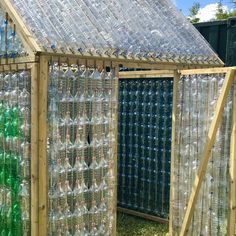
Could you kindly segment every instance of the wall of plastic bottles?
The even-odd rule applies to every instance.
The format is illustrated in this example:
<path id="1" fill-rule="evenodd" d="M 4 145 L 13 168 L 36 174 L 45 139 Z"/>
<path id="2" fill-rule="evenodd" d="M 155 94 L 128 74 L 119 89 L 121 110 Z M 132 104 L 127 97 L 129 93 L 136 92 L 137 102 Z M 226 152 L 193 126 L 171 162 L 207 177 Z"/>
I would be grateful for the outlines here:
<path id="1" fill-rule="evenodd" d="M 28 71 L 15 72 L 1 72 L 0 75 L 0 235 L 26 235 L 24 236 L 30 235 L 30 159 L 31 157 L 30 146 L 30 74 Z"/>
<path id="2" fill-rule="evenodd" d="M 49 172 L 49 187 L 48 191 L 49 201 L 49 235 L 112 235 L 113 223 L 116 214 L 114 210 L 116 183 L 116 173 L 114 169 L 116 165 L 116 148 L 117 144 L 116 129 L 116 124 L 118 81 L 114 74 L 114 69 L 109 72 L 83 66 L 52 63 L 50 67 L 50 72 L 48 112 L 49 127 L 48 146 Z"/>
<path id="3" fill-rule="evenodd" d="M 5 58 L 15 58 L 21 56 L 25 56 L 26 54 L 26 52 L 23 45 L 22 45 L 21 41 L 17 35 L 16 33 L 16 29 L 12 21 L 10 20 L 9 19 L 5 12 L 0 9 L 0 59 Z"/>
<path id="4" fill-rule="evenodd" d="M 171 151 L 172 106 L 173 88 L 173 79 L 158 79 L 132 79 L 120 80 L 119 95 L 119 136 L 118 140 L 119 144 L 118 153 L 118 206 L 145 213 L 163 218 L 168 218 L 169 210 L 170 167 Z"/>
<path id="5" fill-rule="evenodd" d="M 203 151 L 204 145 L 209 127 L 212 120 L 217 100 L 221 91 L 225 74 L 216 74 L 212 75 L 199 75 L 183 76 L 180 80 L 178 86 L 176 130 L 176 139 L 173 188 L 174 190 L 174 202 L 172 206 L 173 212 L 173 221 L 174 235 L 178 235 L 183 219 L 195 176 Z M 199 195 L 190 229 L 189 235 L 205 235 L 203 236 L 227 235 L 227 231 L 228 187 L 228 164 L 230 149 L 231 119 L 232 113 L 232 90 L 229 96 L 223 113 L 223 117 L 211 155 L 206 174 Z"/>

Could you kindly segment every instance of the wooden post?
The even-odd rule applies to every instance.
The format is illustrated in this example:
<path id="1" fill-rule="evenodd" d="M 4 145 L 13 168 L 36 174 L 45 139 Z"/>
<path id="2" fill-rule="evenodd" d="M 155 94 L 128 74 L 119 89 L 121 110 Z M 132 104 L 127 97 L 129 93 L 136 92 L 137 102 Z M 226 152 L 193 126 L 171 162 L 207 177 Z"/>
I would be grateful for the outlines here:
<path id="1" fill-rule="evenodd" d="M 180 233 L 180 236 L 186 236 L 189 228 L 194 211 L 195 206 L 201 186 L 207 167 L 208 162 L 210 158 L 211 150 L 214 144 L 217 131 L 219 127 L 222 116 L 221 114 L 222 114 L 227 98 L 230 88 L 232 84 L 235 72 L 235 70 L 230 70 L 226 75 L 226 76 L 222 89 L 222 91 L 218 99 L 213 119 L 208 132 L 206 143 L 204 148 L 203 155 L 200 161 L 200 164 L 198 168 L 196 177 L 193 186 L 189 201 L 188 202 L 187 208 Z"/>
<path id="2" fill-rule="evenodd" d="M 235 234 L 236 213 L 236 77 L 235 79 L 234 86 L 233 101 L 233 105 L 232 124 L 231 140 L 230 147 L 230 152 L 229 171 L 229 184 L 230 188 L 229 195 L 229 204 L 228 223 L 228 236 L 234 236 Z"/>
<path id="3" fill-rule="evenodd" d="M 176 70 L 174 74 L 173 87 L 173 92 L 172 119 L 172 133 L 171 152 L 171 171 L 170 190 L 170 208 L 169 219 L 170 217 L 169 224 L 169 232 L 170 236 L 173 234 L 173 212 L 174 194 L 173 188 L 174 184 L 174 172 L 175 164 L 174 166 L 175 160 L 175 136 L 176 120 L 177 104 L 177 100 L 178 84 L 180 77 L 180 75 Z"/>
<path id="4" fill-rule="evenodd" d="M 117 80 L 115 84 L 116 84 L 115 88 L 114 89 L 114 95 L 116 98 L 117 103 L 116 106 L 115 111 L 116 109 L 115 120 L 115 126 L 114 124 L 115 129 L 114 132 L 116 140 L 116 144 L 114 148 L 114 159 L 115 157 L 114 164 L 114 171 L 113 169 L 114 177 L 114 196 L 113 217 L 114 215 L 113 224 L 113 228 L 112 235 L 114 236 L 116 235 L 117 215 L 117 182 L 118 184 L 117 175 L 117 164 L 118 154 L 117 150 L 118 146 L 118 101 L 119 81 L 118 82 L 119 74 L 119 67 L 115 67 L 115 76 Z"/>
<path id="5" fill-rule="evenodd" d="M 39 236 L 47 236 L 47 232 L 48 204 L 48 180 L 47 176 L 48 174 L 47 151 L 47 113 L 48 79 L 48 59 L 44 56 L 40 56 L 39 75 Z"/>
<path id="6" fill-rule="evenodd" d="M 38 215 L 38 199 L 39 195 L 38 186 L 38 136 L 38 64 L 33 64 L 33 66 L 31 70 L 31 235 L 36 236 L 38 236 L 38 226 L 39 222 Z"/>

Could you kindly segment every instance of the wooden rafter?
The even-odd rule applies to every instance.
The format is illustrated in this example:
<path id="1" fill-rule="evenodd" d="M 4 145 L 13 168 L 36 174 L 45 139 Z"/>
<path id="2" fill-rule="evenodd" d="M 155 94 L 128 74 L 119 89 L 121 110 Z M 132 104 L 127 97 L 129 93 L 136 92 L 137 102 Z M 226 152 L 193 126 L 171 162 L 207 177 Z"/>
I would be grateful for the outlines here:
<path id="1" fill-rule="evenodd" d="M 0 3 L 0 7 L 7 12 L 9 16 L 12 20 L 16 26 L 16 32 L 18 36 L 21 40 L 23 44 L 27 51 L 30 55 L 35 54 L 38 52 L 42 51 L 42 50 L 24 23 L 22 19 L 17 12 L 10 1 L 11 0 L 1 0 Z"/>
<path id="2" fill-rule="evenodd" d="M 186 60 L 182 61 L 164 60 L 161 60 L 156 58 L 152 59 L 142 58 L 130 58 L 113 56 L 103 55 L 80 54 L 76 53 L 74 54 L 70 54 L 54 52 L 42 52 L 41 55 L 44 55 L 54 59 L 55 61 L 59 57 L 60 57 L 62 61 L 64 57 L 66 61 L 68 57 L 78 59 L 78 58 L 82 59 L 95 60 L 97 61 L 102 60 L 112 61 L 125 67 L 131 68 L 152 69 L 173 70 L 177 70 L 202 68 L 217 67 L 225 65 L 223 64 L 216 64 L 208 62 L 190 61 Z"/>

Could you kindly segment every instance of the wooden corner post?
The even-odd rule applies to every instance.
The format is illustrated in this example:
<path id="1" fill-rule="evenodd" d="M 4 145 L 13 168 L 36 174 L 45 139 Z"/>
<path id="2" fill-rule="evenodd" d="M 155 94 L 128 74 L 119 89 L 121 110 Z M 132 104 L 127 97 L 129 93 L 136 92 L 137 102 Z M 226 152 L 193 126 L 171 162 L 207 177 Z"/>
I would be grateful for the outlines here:
<path id="1" fill-rule="evenodd" d="M 116 66 L 114 69 L 115 71 L 115 79 L 116 79 L 114 91 L 114 95 L 116 99 L 115 116 L 115 130 L 114 130 L 116 141 L 114 149 L 114 159 L 115 157 L 114 163 L 114 167 L 113 171 L 114 175 L 114 198 L 113 205 L 114 203 L 113 209 L 113 213 L 114 217 L 113 222 L 113 226 L 112 235 L 115 236 L 116 234 L 117 226 L 116 228 L 117 222 L 117 182 L 118 181 L 117 179 L 118 169 L 117 171 L 118 150 L 117 152 L 118 144 L 118 104 L 119 100 L 118 100 L 119 82 L 118 80 L 119 76 L 119 67 Z M 112 109 L 114 109 L 113 107 Z"/>
<path id="2" fill-rule="evenodd" d="M 204 147 L 202 159 L 201 157 L 200 162 L 197 172 L 193 185 L 191 194 L 188 203 L 180 233 L 180 236 L 185 236 L 187 235 L 194 211 L 196 203 L 200 190 L 202 182 L 206 172 L 207 167 L 210 157 L 212 148 L 214 144 L 216 136 L 222 117 L 222 113 L 224 109 L 229 91 L 234 79 L 235 71 L 236 70 L 232 69 L 226 74 L 226 76 L 222 89 L 222 91 L 218 99 L 213 119 L 208 132 L 207 139 Z"/>
<path id="3" fill-rule="evenodd" d="M 173 209 L 174 195 L 173 187 L 174 179 L 174 171 L 175 153 L 175 135 L 176 121 L 177 105 L 177 101 L 178 83 L 180 78 L 180 74 L 176 71 L 174 72 L 173 85 L 173 93 L 172 112 L 172 131 L 171 154 L 171 169 L 170 196 L 170 208 L 169 227 L 169 232 L 170 236 L 174 235 L 173 234 L 173 212 L 172 207 Z"/>
<path id="4" fill-rule="evenodd" d="M 48 193 L 47 195 L 48 187 L 48 179 L 47 177 L 48 173 L 47 150 L 47 111 L 48 89 L 48 74 L 49 76 L 48 58 L 45 56 L 40 56 L 39 69 L 39 141 L 39 197 L 39 236 L 47 236 L 48 212 Z"/>
<path id="5" fill-rule="evenodd" d="M 31 71 L 31 235 L 36 236 L 38 236 L 38 226 L 39 222 L 38 215 L 38 199 L 39 195 L 38 186 L 38 153 L 38 70 L 39 67 L 38 64 L 33 64 Z"/>
<path id="6" fill-rule="evenodd" d="M 229 202 L 228 223 L 228 231 L 227 235 L 230 236 L 234 236 L 235 234 L 236 213 L 236 78 L 235 76 L 234 83 L 233 101 L 232 118 L 232 129 L 231 133 L 230 150 L 229 171 L 229 185 L 230 189 L 229 194 Z"/>

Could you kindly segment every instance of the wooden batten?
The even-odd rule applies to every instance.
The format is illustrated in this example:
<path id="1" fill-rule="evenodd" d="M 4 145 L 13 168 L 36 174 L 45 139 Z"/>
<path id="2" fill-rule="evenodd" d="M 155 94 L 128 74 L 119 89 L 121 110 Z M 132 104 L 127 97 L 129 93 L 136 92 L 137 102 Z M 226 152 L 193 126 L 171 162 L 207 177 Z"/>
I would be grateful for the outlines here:
<path id="1" fill-rule="evenodd" d="M 210 68 L 196 69 L 182 70 L 180 71 L 181 75 L 190 75 L 207 74 L 217 74 L 226 73 L 235 68 L 233 67 L 217 67 L 215 68 Z"/>
<path id="2" fill-rule="evenodd" d="M 174 70 L 152 70 L 148 71 L 137 71 L 123 72 L 119 72 L 119 78 L 122 79 L 135 79 L 142 78 L 140 79 L 147 78 L 169 78 L 173 79 L 174 75 Z"/>
<path id="3" fill-rule="evenodd" d="M 120 66 L 128 68 L 136 68 L 158 70 L 174 70 L 193 69 L 200 68 L 219 67 L 220 65 L 216 65 L 208 63 L 199 63 L 188 61 L 181 62 L 157 60 L 139 59 L 135 58 L 131 59 L 112 56 L 102 55 L 103 56 L 84 55 L 76 54 L 72 54 L 45 52 L 41 52 L 37 54 L 39 55 L 43 55 L 48 57 L 48 60 L 67 62 L 69 58 L 75 61 L 79 60 L 98 61 L 111 61 L 113 62 L 113 66 Z"/>
<path id="4" fill-rule="evenodd" d="M 39 70 L 39 110 L 38 114 L 39 124 L 39 135 L 38 139 L 39 151 L 39 236 L 47 236 L 48 212 L 48 172 L 47 149 L 47 116 L 48 82 L 48 76 L 49 70 L 48 65 L 48 61 L 47 57 L 40 57 Z"/>
<path id="5" fill-rule="evenodd" d="M 14 71 L 25 70 L 30 70 L 34 68 L 34 66 L 38 64 L 39 63 L 32 62 L 34 63 L 30 63 L 24 62 L 26 63 L 20 63 L 20 64 L 18 63 L 14 64 L 0 65 L 0 72 Z"/>
<path id="6" fill-rule="evenodd" d="M 176 124 L 177 106 L 177 98 L 178 88 L 178 84 L 180 77 L 180 75 L 176 70 L 174 74 L 173 93 L 173 99 L 172 118 L 172 132 L 171 152 L 171 170 L 170 189 L 170 208 L 169 220 L 170 218 L 169 225 L 169 231 L 170 235 L 173 235 L 173 230 L 172 226 L 173 222 L 173 213 L 172 209 L 174 201 L 174 193 L 173 189 L 174 181 L 174 172 L 175 154 L 175 138 L 176 140 L 175 131 Z"/>
<path id="7" fill-rule="evenodd" d="M 231 137 L 230 150 L 229 171 L 229 185 L 230 189 L 229 194 L 229 201 L 228 222 L 228 236 L 234 236 L 235 234 L 236 226 L 235 228 L 236 220 L 236 78 L 235 76 L 234 83 L 233 103 L 232 126 Z"/>
<path id="8" fill-rule="evenodd" d="M 135 216 L 143 218 L 149 220 L 159 223 L 164 224 L 168 224 L 168 220 L 155 216 L 154 216 L 147 214 L 143 213 L 128 209 L 119 207 L 117 208 L 118 212 L 124 213 L 126 214 Z"/>
<path id="9" fill-rule="evenodd" d="M 206 172 L 207 167 L 210 157 L 211 151 L 215 141 L 216 135 L 222 118 L 222 114 L 224 107 L 226 103 L 227 97 L 229 93 L 230 88 L 233 82 L 235 72 L 236 71 L 231 69 L 226 75 L 226 76 L 222 89 L 222 91 L 218 99 L 213 119 L 211 124 L 209 130 L 204 148 L 203 153 L 197 172 L 193 185 L 191 194 L 187 205 L 187 209 L 185 213 L 183 222 L 180 233 L 180 236 L 187 236 L 188 234 L 189 227 L 191 222 L 195 207 L 196 203 L 200 190 L 202 182 Z"/>
<path id="10" fill-rule="evenodd" d="M 117 179 L 118 171 L 117 159 L 118 155 L 118 101 L 119 83 L 118 79 L 119 77 L 119 68 L 117 67 L 115 67 L 115 75 L 117 79 L 116 86 L 114 89 L 114 95 L 116 98 L 117 103 L 116 105 L 115 112 L 116 110 L 115 119 L 115 128 L 114 132 L 116 139 L 116 145 L 112 148 L 114 148 L 114 158 L 113 162 L 114 162 L 113 168 L 114 178 L 114 191 L 113 212 L 113 218 L 114 216 L 113 223 L 113 230 L 112 235 L 114 236 L 116 235 L 117 227 L 116 228 L 117 220 L 117 185 L 118 177 Z M 113 107 L 112 109 L 114 109 Z"/>
<path id="11" fill-rule="evenodd" d="M 38 76 L 39 66 L 38 64 L 34 64 L 32 65 L 31 74 L 31 235 L 36 236 L 38 236 L 39 221 L 38 216 L 38 200 L 39 196 L 38 181 L 38 176 L 39 168 L 38 170 L 39 165 L 38 160 L 38 146 L 39 148 L 38 141 Z"/>

